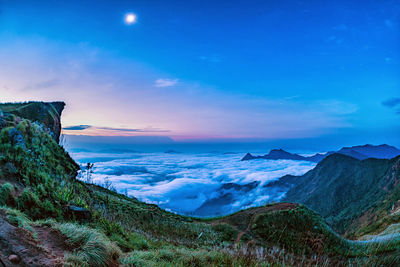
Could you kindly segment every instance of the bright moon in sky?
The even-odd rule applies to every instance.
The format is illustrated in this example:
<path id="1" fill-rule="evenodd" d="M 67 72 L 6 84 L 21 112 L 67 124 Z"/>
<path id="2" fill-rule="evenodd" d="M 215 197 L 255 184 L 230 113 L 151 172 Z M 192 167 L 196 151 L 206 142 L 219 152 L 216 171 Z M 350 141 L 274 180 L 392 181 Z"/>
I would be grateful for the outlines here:
<path id="1" fill-rule="evenodd" d="M 136 22 L 137 18 L 137 16 L 133 13 L 128 13 L 126 14 L 124 19 L 126 24 L 131 25 L 129 24 L 134 24 Z"/>

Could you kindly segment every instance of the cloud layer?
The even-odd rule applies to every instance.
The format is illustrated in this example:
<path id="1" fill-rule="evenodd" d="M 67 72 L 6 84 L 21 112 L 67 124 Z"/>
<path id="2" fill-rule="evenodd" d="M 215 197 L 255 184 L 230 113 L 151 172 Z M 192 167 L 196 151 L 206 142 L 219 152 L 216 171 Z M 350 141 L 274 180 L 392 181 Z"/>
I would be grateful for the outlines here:
<path id="1" fill-rule="evenodd" d="M 278 188 L 266 188 L 262 186 L 286 174 L 300 175 L 313 168 L 315 164 L 307 162 L 283 160 L 273 161 L 240 161 L 242 154 L 204 153 L 199 154 L 187 153 L 170 154 L 166 153 L 128 153 L 118 154 L 104 153 L 78 152 L 71 155 L 82 164 L 89 162 L 96 162 L 93 177 L 95 183 L 102 184 L 107 177 L 119 192 L 128 192 L 128 194 L 148 203 L 153 203 L 173 212 L 198 216 L 211 216 L 227 214 L 245 208 L 264 204 L 271 201 L 277 201 L 285 194 Z"/>

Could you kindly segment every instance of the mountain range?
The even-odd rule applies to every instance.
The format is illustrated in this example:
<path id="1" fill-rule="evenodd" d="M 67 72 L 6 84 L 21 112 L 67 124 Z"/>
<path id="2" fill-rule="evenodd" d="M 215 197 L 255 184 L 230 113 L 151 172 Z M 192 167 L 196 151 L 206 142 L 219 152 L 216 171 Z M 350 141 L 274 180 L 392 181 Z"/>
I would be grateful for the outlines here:
<path id="1" fill-rule="evenodd" d="M 242 161 L 257 159 L 265 159 L 278 160 L 282 159 L 297 160 L 301 160 L 314 162 L 318 163 L 319 162 L 328 156 L 336 153 L 345 155 L 361 160 L 369 158 L 390 159 L 400 155 L 400 150 L 395 147 L 386 144 L 378 145 L 373 145 L 367 144 L 363 145 L 348 147 L 344 147 L 337 151 L 332 151 L 322 154 L 318 153 L 311 156 L 303 156 L 298 154 L 294 154 L 286 151 L 282 149 L 275 149 L 271 150 L 268 154 L 261 156 L 254 156 L 248 152 L 242 159 Z"/>

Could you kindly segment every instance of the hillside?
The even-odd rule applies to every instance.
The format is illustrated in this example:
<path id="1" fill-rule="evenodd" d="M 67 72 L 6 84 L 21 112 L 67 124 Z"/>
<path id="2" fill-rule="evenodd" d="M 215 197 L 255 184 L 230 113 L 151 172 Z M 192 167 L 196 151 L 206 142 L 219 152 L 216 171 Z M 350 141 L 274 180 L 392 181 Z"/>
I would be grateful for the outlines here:
<path id="1" fill-rule="evenodd" d="M 367 224 L 371 223 L 371 220 L 361 219 L 369 209 L 380 207 L 386 198 L 387 201 L 390 195 L 398 190 L 398 184 L 400 177 L 399 167 L 400 163 L 400 157 L 395 158 L 390 160 L 386 159 L 370 159 L 360 160 L 347 156 L 339 154 L 334 154 L 329 156 L 322 161 L 312 170 L 296 179 L 301 182 L 286 193 L 285 201 L 293 201 L 301 203 L 320 213 L 337 231 L 353 236 L 358 228 Z M 388 213 L 390 208 L 398 206 L 397 200 L 394 199 L 386 204 Z"/>
<path id="2" fill-rule="evenodd" d="M 336 234 L 319 215 L 302 205 L 290 203 L 280 203 L 244 210 L 228 216 L 206 220 L 182 216 L 165 211 L 155 205 L 147 204 L 99 186 L 81 182 L 75 178 L 82 171 L 58 142 L 60 136 L 56 126 L 63 108 L 57 109 L 53 103 L 32 102 L 27 104 L 8 104 L 13 113 L 9 113 L 0 104 L 0 123 L 0 265 L 11 266 L 280 266 L 284 265 L 301 266 L 319 265 L 324 266 L 356 264 L 367 265 L 371 263 L 399 263 L 400 258 L 397 250 L 400 246 L 397 240 L 372 242 L 349 241 Z M 27 106 L 40 109 L 27 116 L 22 112 Z M 38 120 L 31 114 L 35 112 L 41 116 Z M 50 132 L 54 126 L 55 132 Z"/>

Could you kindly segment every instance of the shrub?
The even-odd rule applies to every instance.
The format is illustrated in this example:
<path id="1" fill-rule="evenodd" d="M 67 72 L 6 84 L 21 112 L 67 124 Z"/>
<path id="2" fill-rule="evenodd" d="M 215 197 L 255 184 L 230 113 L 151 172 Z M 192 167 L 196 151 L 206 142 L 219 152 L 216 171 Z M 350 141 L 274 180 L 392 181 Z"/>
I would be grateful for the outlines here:
<path id="1" fill-rule="evenodd" d="M 232 227 L 227 224 L 223 223 L 222 224 L 218 224 L 213 226 L 213 229 L 221 234 L 221 239 L 224 241 L 234 241 L 237 235 L 238 235 L 238 231 L 233 229 Z"/>
<path id="2" fill-rule="evenodd" d="M 14 187 L 10 183 L 6 183 L 0 186 L 0 206 L 13 204 L 14 200 L 13 195 Z"/>

